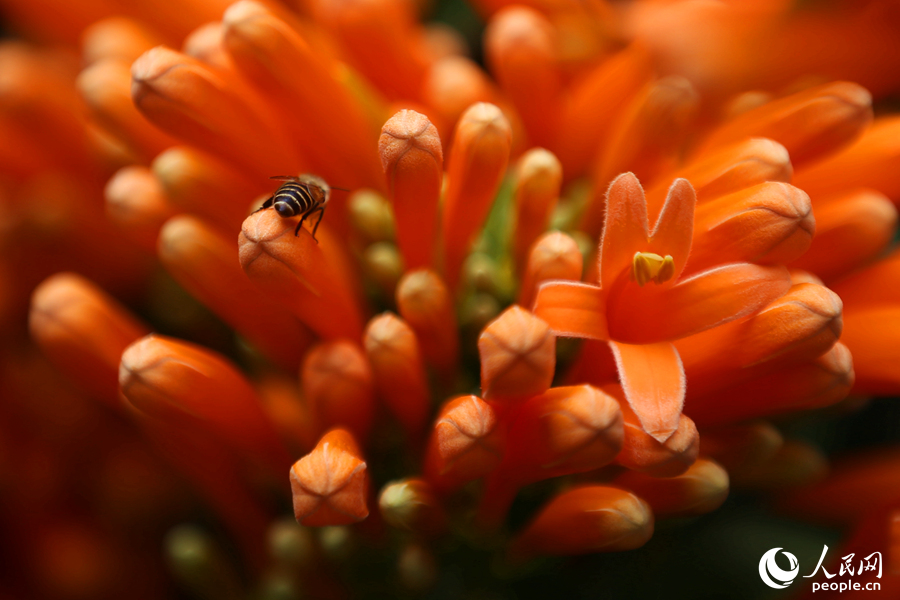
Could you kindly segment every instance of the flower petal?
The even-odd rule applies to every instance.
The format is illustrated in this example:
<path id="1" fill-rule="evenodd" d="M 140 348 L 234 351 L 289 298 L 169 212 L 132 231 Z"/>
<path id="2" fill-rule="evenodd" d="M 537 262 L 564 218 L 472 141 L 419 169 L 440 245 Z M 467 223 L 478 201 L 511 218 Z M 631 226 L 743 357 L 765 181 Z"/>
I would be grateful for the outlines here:
<path id="1" fill-rule="evenodd" d="M 534 314 L 546 322 L 557 336 L 605 340 L 609 338 L 606 316 L 605 295 L 599 287 L 584 283 L 569 281 L 552 281 L 544 284 L 539 288 L 533 309 Z"/>
<path id="2" fill-rule="evenodd" d="M 663 343 L 640 345 L 631 345 L 610 341 L 609 343 L 616 361 L 622 386 L 629 404 L 637 416 L 644 430 L 661 443 L 670 437 L 678 427 L 685 394 L 685 379 L 681 360 L 675 347 L 669 343 Z"/>
<path id="3" fill-rule="evenodd" d="M 600 245 L 600 282 L 603 289 L 609 290 L 614 282 L 625 269 L 629 269 L 635 253 L 648 250 L 649 230 L 646 203 L 642 187 L 636 177 L 631 173 L 624 173 L 615 179 L 610 185 L 607 195 L 607 209 L 604 229 Z"/>
<path id="4" fill-rule="evenodd" d="M 747 263 L 734 263 L 706 271 L 686 279 L 671 287 L 651 286 L 640 287 L 630 282 L 622 286 L 620 292 L 608 298 L 609 334 L 613 339 L 632 344 L 644 344 L 681 338 L 753 313 L 787 292 L 791 284 L 788 271 L 783 267 L 760 266 Z"/>
<path id="5" fill-rule="evenodd" d="M 667 198 L 652 232 L 650 238 L 649 251 L 664 256 L 669 255 L 673 257 L 674 263 L 674 271 L 673 280 L 677 280 L 684 269 L 691 249 L 696 195 L 692 186 L 686 179 L 676 179 L 669 190 Z"/>

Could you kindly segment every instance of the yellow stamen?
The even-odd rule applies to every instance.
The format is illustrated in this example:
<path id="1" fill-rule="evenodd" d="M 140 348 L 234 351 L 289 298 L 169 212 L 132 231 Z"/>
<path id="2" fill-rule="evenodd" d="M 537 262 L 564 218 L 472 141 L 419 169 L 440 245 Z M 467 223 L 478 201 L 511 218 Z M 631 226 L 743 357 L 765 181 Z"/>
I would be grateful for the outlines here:
<path id="1" fill-rule="evenodd" d="M 668 255 L 664 257 L 657 254 L 646 252 L 638 252 L 634 254 L 633 263 L 633 267 L 631 275 L 631 279 L 636 281 L 641 287 L 650 281 L 660 284 L 672 278 L 674 274 L 674 261 L 672 256 Z"/>

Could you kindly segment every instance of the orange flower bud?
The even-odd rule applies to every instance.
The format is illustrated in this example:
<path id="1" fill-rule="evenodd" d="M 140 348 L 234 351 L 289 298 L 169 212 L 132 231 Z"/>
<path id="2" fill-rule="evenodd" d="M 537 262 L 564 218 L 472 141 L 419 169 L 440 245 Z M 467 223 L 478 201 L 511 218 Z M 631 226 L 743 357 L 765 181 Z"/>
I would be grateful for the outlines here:
<path id="1" fill-rule="evenodd" d="M 649 504 L 657 518 L 696 516 L 708 513 L 719 507 L 727 498 L 729 490 L 729 477 L 727 472 L 714 461 L 704 458 L 700 458 L 683 473 L 672 478 L 656 478 L 632 471 L 624 473 L 616 478 L 613 483 L 636 494 Z"/>
<path id="2" fill-rule="evenodd" d="M 485 398 L 492 400 L 501 399 L 505 400 L 522 399 L 545 392 L 550 386 L 554 374 L 556 339 L 545 322 L 518 306 L 514 304 L 487 326 L 479 337 L 478 345 L 481 362 L 481 385 Z"/>
<path id="3" fill-rule="evenodd" d="M 304 171 L 306 162 L 278 124 L 276 118 L 261 104 L 261 100 L 225 72 L 215 70 L 191 57 L 162 47 L 156 47 L 143 55 L 132 65 L 132 95 L 135 105 L 150 121 L 165 131 L 201 149 L 241 166 L 249 176 L 263 178 L 276 174 Z"/>
<path id="4" fill-rule="evenodd" d="M 830 350 L 818 358 L 773 371 L 768 367 L 757 376 L 751 371 L 749 378 L 745 381 L 722 388 L 712 393 L 696 397 L 692 394 L 686 406 L 692 418 L 704 427 L 795 410 L 819 408 L 833 404 L 845 398 L 854 383 L 854 368 L 850 352 L 844 344 L 836 343 Z M 729 398 L 727 403 L 722 402 L 721 398 Z"/>
<path id="5" fill-rule="evenodd" d="M 900 303 L 900 250 L 895 250 L 882 260 L 828 285 L 843 299 L 847 310 L 855 311 L 877 305 L 894 304 Z"/>
<path id="6" fill-rule="evenodd" d="M 664 203 L 672 181 L 677 178 L 688 179 L 696 193 L 698 207 L 709 200 L 769 181 L 780 182 L 790 182 L 793 173 L 789 154 L 783 146 L 771 140 L 760 138 L 754 138 L 736 144 L 691 162 L 682 168 L 663 177 L 653 186 L 646 191 L 648 211 L 651 221 L 658 215 Z"/>
<path id="7" fill-rule="evenodd" d="M 564 492 L 550 501 L 527 527 L 512 540 L 509 551 L 514 558 L 527 557 L 537 554 L 566 555 L 629 550 L 641 547 L 652 536 L 654 524 L 653 514 L 647 503 L 629 492 L 615 488 L 599 486 L 583 486 Z"/>
<path id="8" fill-rule="evenodd" d="M 154 160 L 151 167 L 173 205 L 186 212 L 196 214 L 230 232 L 238 227 L 247 216 L 251 200 L 265 190 L 265 185 L 256 185 L 238 171 L 210 155 L 189 147 L 173 147 L 158 155 Z"/>
<path id="9" fill-rule="evenodd" d="M 645 431 L 634 412 L 626 401 L 620 386 L 610 385 L 603 388 L 607 393 L 618 399 L 624 420 L 624 436 L 622 450 L 616 458 L 616 462 L 629 469 L 645 473 L 654 477 L 673 477 L 682 473 L 696 460 L 699 452 L 699 436 L 696 426 L 692 420 L 683 414 L 679 416 L 677 427 L 673 433 L 662 443 Z"/>
<path id="10" fill-rule="evenodd" d="M 301 525 L 314 526 L 344 525 L 361 521 L 368 516 L 367 498 L 369 483 L 369 477 L 366 464 L 352 435 L 344 429 L 333 429 L 324 435 L 311 453 L 301 458 L 291 467 L 290 477 L 295 517 Z"/>
<path id="11" fill-rule="evenodd" d="M 496 525 L 500 523 L 519 488 L 523 485 L 553 477 L 597 469 L 613 461 L 622 449 L 623 437 L 623 419 L 617 400 L 589 384 L 577 386 L 552 388 L 526 402 L 515 412 L 507 434 L 506 451 L 501 465 L 491 474 L 480 508 L 480 520 L 487 525 Z"/>
<path id="12" fill-rule="evenodd" d="M 344 340 L 316 344 L 308 353 L 304 359 L 300 372 L 300 377 L 304 395 L 321 428 L 343 427 L 353 433 L 356 439 L 366 440 L 371 426 L 375 408 L 373 376 L 371 368 L 362 351 L 357 345 Z"/>
<path id="13" fill-rule="evenodd" d="M 874 301 L 871 306 L 850 310 L 844 316 L 844 329 L 841 342 L 852 352 L 856 380 L 854 391 L 865 394 L 890 395 L 897 393 L 900 388 L 900 371 L 897 367 L 900 356 L 900 308 L 896 304 L 878 305 Z"/>
<path id="14" fill-rule="evenodd" d="M 162 44 L 163 40 L 154 32 L 146 27 L 143 23 L 127 17 L 118 16 L 103 19 L 94 23 L 85 29 L 82 34 L 82 58 L 85 64 L 89 65 L 106 60 L 115 60 L 127 64 L 131 64 L 145 52 L 155 46 Z"/>
<path id="15" fill-rule="evenodd" d="M 151 170 L 145 167 L 134 165 L 120 169 L 109 181 L 104 192 L 107 214 L 111 220 L 143 247 L 151 251 L 155 248 L 158 235 L 163 223 L 175 214 L 175 210 L 166 196 L 162 187 Z"/>
<path id="16" fill-rule="evenodd" d="M 527 259 L 529 249 L 534 241 L 546 230 L 558 200 L 562 178 L 562 167 L 558 159 L 550 152 L 541 148 L 534 148 L 525 153 L 518 162 L 515 173 L 514 186 L 514 195 L 516 215 L 515 220 L 516 224 L 513 245 L 513 254 L 517 264 L 521 267 Z M 525 306 L 530 304 L 523 302 L 519 302 Z"/>
<path id="17" fill-rule="evenodd" d="M 29 319 L 29 329 L 33 338 L 58 369 L 79 385 L 116 410 L 122 410 L 118 390 L 118 367 L 121 355 L 127 346 L 148 333 L 148 328 L 114 300 L 86 279 L 71 273 L 61 273 L 48 278 L 34 291 Z"/>
<path id="18" fill-rule="evenodd" d="M 862 136 L 846 149 L 815 164 L 798 171 L 793 183 L 803 189 L 815 200 L 832 194 L 838 190 L 865 187 L 875 189 L 886 195 L 896 203 L 900 197 L 900 183 L 897 178 L 895 165 L 900 155 L 900 146 L 896 144 L 900 130 L 900 117 L 894 116 L 878 118 Z"/>
<path id="19" fill-rule="evenodd" d="M 442 223 L 445 254 L 445 273 L 450 289 L 456 289 L 460 268 L 474 236 L 484 223 L 506 170 L 512 140 L 510 124 L 498 107 L 485 103 L 479 103 L 469 108 L 462 116 L 457 126 L 450 153 Z"/>
<path id="20" fill-rule="evenodd" d="M 534 242 L 528 255 L 528 259 L 520 288 L 518 304 L 529 308 L 533 303 L 537 290 L 544 281 L 564 279 L 565 280 L 580 281 L 582 276 L 584 259 L 577 243 L 573 238 L 563 232 L 550 232 L 542 236 Z"/>
<path id="21" fill-rule="evenodd" d="M 420 270 L 407 273 L 398 284 L 396 295 L 397 306 L 402 316 L 415 332 L 425 359 L 437 368 L 445 378 L 450 378 L 455 371 L 459 356 L 459 344 L 455 313 L 449 293 L 442 280 L 431 270 Z"/>
<path id="22" fill-rule="evenodd" d="M 753 262 L 759 264 L 782 264 L 794 260 L 810 247 L 819 222 L 817 209 L 815 219 L 809 198 L 803 191 L 788 184 L 768 181 L 721 197 L 698 206 L 695 216 L 693 239 L 687 272 L 694 273 L 715 266 L 732 262 Z"/>
<path id="23" fill-rule="evenodd" d="M 812 162 L 843 147 L 859 136 L 872 120 L 872 97 L 866 89 L 856 84 L 847 82 L 833 82 L 799 92 L 748 111 L 720 126 L 709 135 L 698 150 L 698 154 L 705 154 L 749 137 L 762 137 L 769 138 L 781 144 L 788 150 L 794 167 L 799 169 Z"/>
<path id="24" fill-rule="evenodd" d="M 282 219 L 275 210 L 262 210 L 246 218 L 239 240 L 240 263 L 246 274 L 267 294 L 290 310 L 311 329 L 324 338 L 339 338 L 359 339 L 362 333 L 363 321 L 352 278 L 347 266 L 339 238 L 331 234 L 324 223 L 317 233 L 321 243 L 317 244 L 308 230 L 301 231 L 299 236 L 294 236 L 295 220 Z"/>
<path id="25" fill-rule="evenodd" d="M 876 191 L 863 189 L 844 193 L 815 210 L 816 236 L 807 252 L 792 262 L 791 266 L 810 271 L 829 282 L 877 258 L 893 239 L 898 219 L 897 209 L 886 196 Z"/>
<path id="26" fill-rule="evenodd" d="M 301 455 L 307 453 L 315 446 L 321 429 L 316 422 L 308 403 L 300 392 L 298 381 L 294 378 L 279 374 L 266 376 L 256 383 L 256 389 L 261 399 L 263 409 L 274 426 L 289 452 L 293 455 Z"/>
<path id="27" fill-rule="evenodd" d="M 441 533 L 446 529 L 447 519 L 445 512 L 427 481 L 420 479 L 409 478 L 388 483 L 379 494 L 379 509 L 385 521 L 392 526 L 425 535 L 436 535 Z"/>
<path id="28" fill-rule="evenodd" d="M 397 230 L 397 242 L 403 256 L 407 269 L 426 268 L 432 266 L 437 226 L 438 208 L 443 172 L 443 151 L 437 130 L 425 116 L 411 110 L 401 110 L 384 124 L 379 142 L 379 151 L 390 194 Z"/>
<path id="29" fill-rule="evenodd" d="M 153 419 L 176 426 L 197 424 L 218 436 L 235 450 L 246 453 L 276 472 L 291 461 L 277 438 L 277 434 L 261 408 L 260 401 L 250 384 L 235 366 L 219 355 L 200 346 L 157 335 L 150 335 L 129 346 L 122 355 L 119 376 L 121 392 L 135 409 Z"/>
<path id="30" fill-rule="evenodd" d="M 420 436 L 430 409 L 430 394 L 419 345 L 414 332 L 403 320 L 390 313 L 385 313 L 369 321 L 364 336 L 364 346 L 371 365 L 378 394 L 404 427 L 413 441 Z"/>
<path id="31" fill-rule="evenodd" d="M 495 410 L 486 402 L 475 396 L 461 396 L 445 403 L 438 414 L 431 436 L 427 444 L 423 471 L 426 478 L 437 491 L 444 492 L 452 490 L 469 481 L 486 475 L 500 463 L 503 451 L 503 431 L 498 426 L 498 420 Z"/>
<path id="32" fill-rule="evenodd" d="M 177 281 L 201 302 L 232 326 L 265 354 L 287 369 L 295 370 L 312 339 L 310 331 L 285 308 L 271 300 L 249 281 L 236 260 L 238 248 L 231 237 L 226 237 L 205 223 L 193 217 L 182 216 L 169 220 L 159 233 L 158 253 L 161 262 Z"/>
<path id="33" fill-rule="evenodd" d="M 293 14 L 275 14 L 277 9 L 254 1 L 245 0 L 231 5 L 223 16 L 223 43 L 238 70 L 264 92 L 268 103 L 280 109 L 282 127 L 286 127 L 301 147 L 317 149 L 309 159 L 318 174 L 344 188 L 380 185 L 381 179 L 377 164 L 371 151 L 374 135 L 369 121 L 349 89 L 338 81 L 334 73 L 336 66 L 319 48 L 315 48 L 289 22 Z"/>
<path id="34" fill-rule="evenodd" d="M 434 62 L 429 70 L 423 83 L 422 96 L 426 106 L 437 113 L 449 133 L 455 128 L 459 119 L 466 109 L 478 102 L 488 102 L 496 104 L 502 101 L 494 83 L 478 64 L 467 58 L 453 55 L 445 57 Z M 449 136 L 443 140 L 445 146 L 450 141 Z"/>
<path id="35" fill-rule="evenodd" d="M 556 137 L 562 81 L 556 62 L 556 33 L 551 24 L 542 14 L 530 8 L 516 6 L 503 9 L 493 16 L 484 34 L 487 60 L 502 89 L 515 105 L 527 129 L 529 138 L 533 145 L 550 146 Z"/>
<path id="36" fill-rule="evenodd" d="M 80 73 L 77 83 L 79 91 L 91 109 L 97 121 L 143 160 L 148 160 L 175 142 L 174 138 L 164 133 L 151 123 L 136 109 L 131 97 L 131 80 L 130 63 L 113 58 L 96 62 Z"/>
<path id="37" fill-rule="evenodd" d="M 838 295 L 827 288 L 814 284 L 797 284 L 789 292 L 747 319 L 731 322 L 675 342 L 690 385 L 689 397 L 702 396 L 760 375 L 762 372 L 775 370 L 799 362 L 812 360 L 829 350 L 837 341 L 842 331 L 842 303 Z"/>

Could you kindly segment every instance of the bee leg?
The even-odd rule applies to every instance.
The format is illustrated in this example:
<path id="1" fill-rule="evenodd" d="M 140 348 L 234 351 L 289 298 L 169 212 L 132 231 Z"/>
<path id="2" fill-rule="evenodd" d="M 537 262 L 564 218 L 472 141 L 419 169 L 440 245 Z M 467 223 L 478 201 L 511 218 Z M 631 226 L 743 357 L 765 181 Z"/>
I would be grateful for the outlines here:
<path id="1" fill-rule="evenodd" d="M 254 210 L 254 215 L 255 213 L 270 207 L 274 204 L 274 196 L 275 195 L 271 196 L 264 202 L 262 206 L 255 211 Z"/>
<path id="2" fill-rule="evenodd" d="M 301 219 L 297 226 L 295 230 L 295 237 L 299 236 L 299 232 L 304 222 L 312 213 L 316 209 L 312 209 L 305 212 L 301 217 Z"/>
<path id="3" fill-rule="evenodd" d="M 313 229 L 312 235 L 317 244 L 319 243 L 315 236 L 319 225 L 324 215 L 325 207 L 320 207 L 317 209 L 319 213 L 319 217 Z"/>

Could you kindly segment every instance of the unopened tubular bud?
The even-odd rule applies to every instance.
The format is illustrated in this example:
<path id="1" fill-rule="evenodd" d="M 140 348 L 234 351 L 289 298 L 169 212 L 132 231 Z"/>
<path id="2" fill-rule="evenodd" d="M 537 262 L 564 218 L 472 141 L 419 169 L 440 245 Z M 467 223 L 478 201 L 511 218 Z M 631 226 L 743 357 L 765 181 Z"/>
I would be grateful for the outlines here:
<path id="1" fill-rule="evenodd" d="M 620 551 L 638 548 L 648 541 L 653 534 L 654 520 L 650 507 L 637 496 L 621 489 L 601 486 L 584 486 L 564 492 L 550 501 L 524 530 L 515 537 L 510 546 L 510 557 L 519 559 L 541 554 L 564 555 Z"/>
<path id="2" fill-rule="evenodd" d="M 225 358 L 203 347 L 163 336 L 150 335 L 129 346 L 122 355 L 119 378 L 122 393 L 137 410 L 149 416 L 175 425 L 198 422 L 237 450 L 245 452 L 264 463 L 276 472 L 291 461 L 278 439 L 276 431 L 264 413 L 259 399 L 248 380 Z"/>
<path id="3" fill-rule="evenodd" d="M 846 82 L 834 82 L 818 86 L 762 105 L 728 121 L 710 134 L 702 144 L 698 153 L 706 153 L 749 137 L 766 137 L 781 143 L 788 151 L 795 167 L 806 165 L 827 154 L 831 154 L 857 138 L 872 120 L 872 98 L 869 92 L 857 84 Z"/>
<path id="4" fill-rule="evenodd" d="M 450 153 L 447 176 L 448 180 L 442 219 L 445 262 L 445 274 L 451 291 L 456 288 L 460 269 L 474 236 L 484 223 L 506 170 L 512 141 L 510 124 L 499 108 L 493 104 L 480 103 L 472 106 L 462 116 L 457 126 Z"/>
<path id="5" fill-rule="evenodd" d="M 96 22 L 84 30 L 82 37 L 82 54 L 84 62 L 89 65 L 99 61 L 111 59 L 130 64 L 146 51 L 162 43 L 162 39 L 138 21 L 125 17 L 110 17 Z"/>
<path id="6" fill-rule="evenodd" d="M 371 368 L 363 352 L 357 345 L 345 340 L 320 343 L 311 349 L 303 361 L 300 377 L 305 397 L 321 427 L 326 428 L 341 426 L 352 432 L 357 440 L 366 440 L 370 429 L 375 409 L 373 378 Z"/>
<path id="7" fill-rule="evenodd" d="M 401 319 L 390 313 L 385 313 L 369 321 L 364 336 L 364 345 L 367 356 L 371 364 L 376 387 L 380 396 L 411 437 L 416 438 L 421 434 L 429 410 L 430 398 L 424 366 L 417 339 L 411 328 Z"/>
<path id="8" fill-rule="evenodd" d="M 73 273 L 60 273 L 45 280 L 33 293 L 28 326 L 33 338 L 58 369 L 82 387 L 117 410 L 121 409 L 118 388 L 118 365 L 123 351 L 132 343 L 149 332 L 148 328 L 114 300 L 89 281 Z"/>
<path id="9" fill-rule="evenodd" d="M 438 206 L 443 174 L 443 151 L 437 130 L 425 116 L 411 110 L 402 110 L 388 120 L 383 129 L 379 143 L 379 149 L 391 199 L 397 227 L 397 241 L 407 267 L 412 269 L 432 266 L 437 226 Z"/>
<path id="10" fill-rule="evenodd" d="M 525 307 L 531 307 L 538 288 L 544 281 L 564 279 L 565 280 L 580 281 L 582 276 L 584 260 L 575 240 L 567 234 L 559 232 L 550 232 L 537 239 L 530 249 L 525 267 L 519 294 L 519 304 Z"/>
<path id="11" fill-rule="evenodd" d="M 622 450 L 616 458 L 616 462 L 629 469 L 641 472 L 656 477 L 671 477 L 683 473 L 697 458 L 699 451 L 699 435 L 696 426 L 692 420 L 683 414 L 679 416 L 677 429 L 662 443 L 645 431 L 637 417 L 624 399 L 624 395 L 618 386 L 606 386 L 603 390 L 618 398 L 624 419 L 624 436 Z"/>
<path id="12" fill-rule="evenodd" d="M 649 504 L 657 518 L 666 518 L 703 515 L 719 507 L 726 500 L 729 490 L 729 479 L 727 471 L 715 462 L 701 457 L 682 474 L 671 478 L 656 478 L 632 471 L 624 473 L 614 480 L 615 485 L 620 486 L 638 495 Z"/>
<path id="13" fill-rule="evenodd" d="M 419 270 L 406 273 L 397 286 L 396 297 L 397 306 L 403 318 L 415 332 L 425 359 L 437 368 L 444 378 L 448 378 L 455 372 L 459 351 L 459 344 L 455 313 L 451 297 L 447 287 L 438 275 L 429 270 Z"/>
<path id="14" fill-rule="evenodd" d="M 394 236 L 394 218 L 388 201 L 377 192 L 367 189 L 363 189 L 353 192 L 348 199 L 348 215 L 354 229 L 360 236 L 363 244 L 367 244 L 393 240 Z"/>
<path id="15" fill-rule="evenodd" d="M 556 338 L 546 323 L 521 307 L 514 305 L 489 324 L 480 335 L 478 344 L 481 361 L 482 390 L 485 398 L 491 400 L 504 399 L 508 400 L 524 398 L 542 393 L 550 387 L 555 367 Z"/>
<path id="16" fill-rule="evenodd" d="M 516 261 L 520 266 L 524 263 L 531 245 L 547 227 L 554 209 L 558 201 L 562 179 L 562 166 L 554 154 L 542 148 L 535 148 L 527 152 L 519 159 L 515 173 L 514 188 L 514 196 L 516 213 L 513 251 Z"/>
<path id="17" fill-rule="evenodd" d="M 107 216 L 144 248 L 153 249 L 160 229 L 165 221 L 175 213 L 158 180 L 147 167 L 132 165 L 121 169 L 110 179 L 104 191 Z"/>
<path id="18" fill-rule="evenodd" d="M 760 138 L 753 138 L 722 149 L 706 157 L 702 157 L 659 180 L 657 184 L 647 190 L 646 195 L 649 216 L 658 215 L 667 195 L 671 182 L 677 178 L 688 179 L 696 193 L 698 206 L 714 198 L 769 181 L 790 182 L 793 171 L 789 154 L 783 146 L 771 140 Z"/>
<path id="19" fill-rule="evenodd" d="M 734 192 L 698 206 L 696 212 L 693 239 L 687 272 L 692 273 L 721 264 L 749 261 L 759 264 L 782 264 L 792 261 L 808 250 L 816 232 L 819 211 L 813 216 L 812 204 L 807 194 L 794 186 L 779 182 L 767 182 Z"/>
<path id="20" fill-rule="evenodd" d="M 334 429 L 324 435 L 311 453 L 298 460 L 291 468 L 290 477 L 295 518 L 301 525 L 314 526 L 344 525 L 358 522 L 366 518 L 369 512 L 366 504 L 369 484 L 369 477 L 366 464 L 352 435 L 344 429 Z"/>
<path id="21" fill-rule="evenodd" d="M 702 455 L 713 459 L 731 474 L 746 472 L 773 458 L 784 443 L 784 438 L 777 428 L 765 421 L 757 421 L 703 430 L 701 444 Z"/>
<path id="22" fill-rule="evenodd" d="M 475 396 L 462 396 L 449 401 L 440 410 L 426 448 L 424 467 L 425 478 L 439 491 L 450 491 L 469 481 L 486 475 L 500 463 L 503 451 L 503 432 L 498 427 L 498 419 L 495 410 L 486 402 Z"/>

